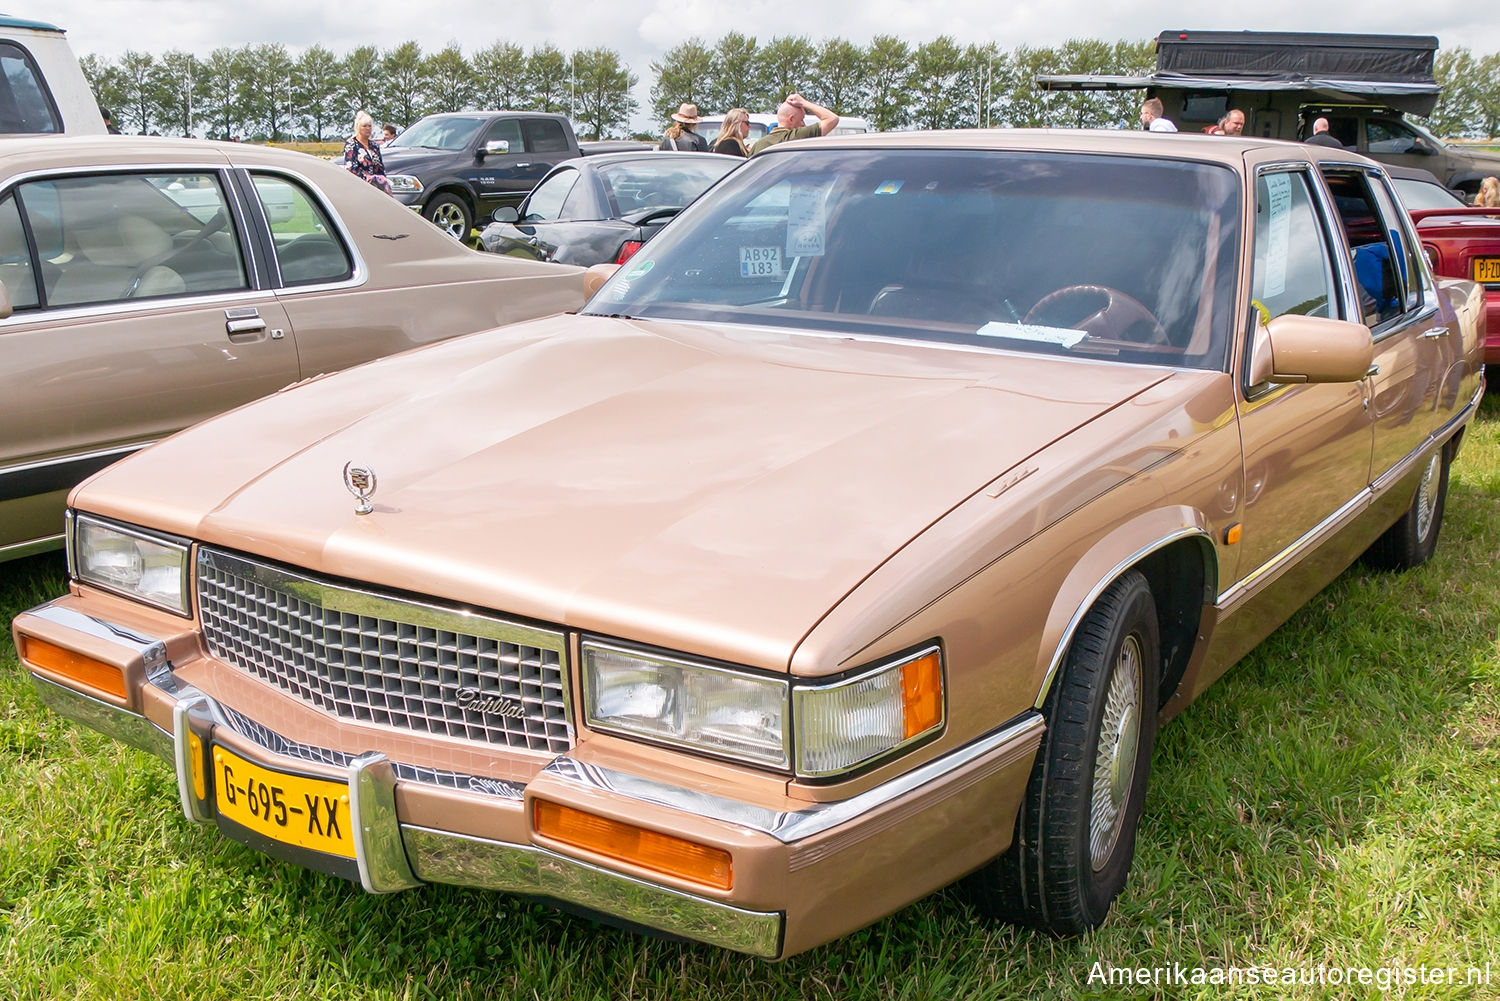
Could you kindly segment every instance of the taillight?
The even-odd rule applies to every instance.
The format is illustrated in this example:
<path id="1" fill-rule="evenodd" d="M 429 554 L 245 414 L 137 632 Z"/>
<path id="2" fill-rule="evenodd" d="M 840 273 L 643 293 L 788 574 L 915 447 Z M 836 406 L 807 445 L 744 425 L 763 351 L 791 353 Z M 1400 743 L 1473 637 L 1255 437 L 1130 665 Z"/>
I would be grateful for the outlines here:
<path id="1" fill-rule="evenodd" d="M 619 264 L 623 264 L 644 245 L 642 241 L 627 240 L 622 245 L 614 263 Z"/>

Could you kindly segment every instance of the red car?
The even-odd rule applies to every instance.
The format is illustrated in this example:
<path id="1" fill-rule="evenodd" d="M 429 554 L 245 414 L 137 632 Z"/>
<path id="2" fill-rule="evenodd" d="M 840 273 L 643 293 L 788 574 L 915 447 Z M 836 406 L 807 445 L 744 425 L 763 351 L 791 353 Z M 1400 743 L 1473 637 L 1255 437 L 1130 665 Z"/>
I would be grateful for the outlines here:
<path id="1" fill-rule="evenodd" d="M 1435 274 L 1447 277 L 1469 278 L 1483 284 L 1486 290 L 1486 332 L 1483 361 L 1488 365 L 1500 365 L 1500 208 L 1469 207 L 1423 170 L 1388 168 L 1395 186 L 1417 227 L 1424 251 Z"/>

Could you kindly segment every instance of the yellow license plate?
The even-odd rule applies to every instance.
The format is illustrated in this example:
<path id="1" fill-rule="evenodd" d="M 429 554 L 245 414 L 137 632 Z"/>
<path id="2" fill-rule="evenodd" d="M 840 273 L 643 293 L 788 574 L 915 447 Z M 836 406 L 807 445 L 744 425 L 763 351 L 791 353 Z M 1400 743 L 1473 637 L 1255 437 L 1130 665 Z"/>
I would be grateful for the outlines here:
<path id="1" fill-rule="evenodd" d="M 219 814 L 239 825 L 278 842 L 352 859 L 356 857 L 350 814 L 347 784 L 279 772 L 253 763 L 220 746 L 213 747 L 215 805 Z"/>
<path id="2" fill-rule="evenodd" d="M 1500 281 L 1500 257 L 1473 258 L 1473 280 L 1480 282 L 1495 283 Z"/>

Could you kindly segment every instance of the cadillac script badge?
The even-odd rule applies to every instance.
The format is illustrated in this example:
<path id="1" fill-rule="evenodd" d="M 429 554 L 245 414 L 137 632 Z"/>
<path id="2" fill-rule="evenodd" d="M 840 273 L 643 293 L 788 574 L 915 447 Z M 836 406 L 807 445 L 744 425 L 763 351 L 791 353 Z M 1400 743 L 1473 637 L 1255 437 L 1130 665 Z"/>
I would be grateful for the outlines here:
<path id="1" fill-rule="evenodd" d="M 345 486 L 356 498 L 358 502 L 354 512 L 360 516 L 371 513 L 374 509 L 370 501 L 377 487 L 377 478 L 373 469 L 363 465 L 358 465 L 351 461 L 343 467 L 343 478 Z"/>

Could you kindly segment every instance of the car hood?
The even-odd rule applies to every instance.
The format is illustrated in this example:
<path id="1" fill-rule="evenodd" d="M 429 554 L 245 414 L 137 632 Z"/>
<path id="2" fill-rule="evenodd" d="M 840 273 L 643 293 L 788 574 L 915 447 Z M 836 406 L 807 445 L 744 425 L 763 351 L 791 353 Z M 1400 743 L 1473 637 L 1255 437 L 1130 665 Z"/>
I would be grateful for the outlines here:
<path id="1" fill-rule="evenodd" d="M 215 419 L 112 467 L 78 489 L 74 506 L 322 573 L 783 671 L 797 642 L 871 571 L 952 508 L 1021 460 L 1171 375 L 1149 367 L 800 334 L 750 327 L 655 323 L 603 317 L 559 316 L 458 339 L 327 377 Z M 341 473 L 350 461 L 375 471 L 374 513 L 359 516 Z"/>
<path id="2" fill-rule="evenodd" d="M 382 161 L 387 174 L 417 171 L 440 168 L 456 162 L 468 156 L 462 151 L 429 150 L 418 148 L 391 148 L 387 147 L 382 149 Z"/>

